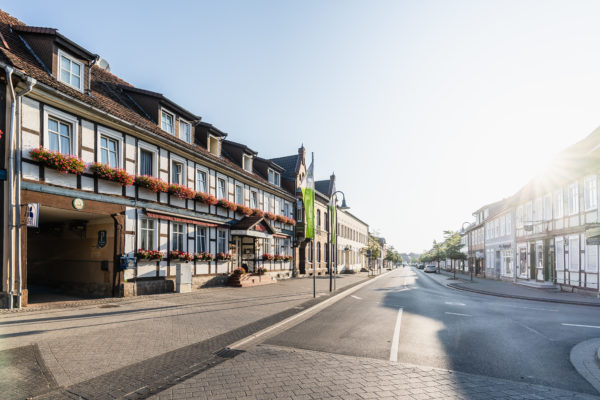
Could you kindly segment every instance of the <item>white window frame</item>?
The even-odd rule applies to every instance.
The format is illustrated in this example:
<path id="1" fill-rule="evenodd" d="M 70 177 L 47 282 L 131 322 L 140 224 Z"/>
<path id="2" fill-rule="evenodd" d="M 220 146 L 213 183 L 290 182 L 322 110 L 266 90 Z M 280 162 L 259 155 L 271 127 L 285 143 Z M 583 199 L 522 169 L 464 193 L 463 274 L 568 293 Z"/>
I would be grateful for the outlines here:
<path id="1" fill-rule="evenodd" d="M 208 228 L 206 227 L 200 226 L 196 226 L 196 237 L 195 235 L 196 243 L 196 251 L 199 252 L 208 252 L 208 244 L 207 240 L 208 236 Z M 200 245 L 199 245 L 202 241 L 203 243 L 203 250 Z M 204 235 L 199 234 L 203 231 L 204 231 Z"/>
<path id="2" fill-rule="evenodd" d="M 48 106 L 44 106 L 44 144 L 45 148 L 49 149 L 49 140 L 48 119 L 51 118 L 59 120 L 66 124 L 71 125 L 71 133 L 70 147 L 69 153 L 61 153 L 64 154 L 77 155 L 78 143 L 78 125 L 79 123 L 77 117 L 74 116 Z M 60 146 L 60 140 L 59 142 L 59 148 Z"/>
<path id="3" fill-rule="evenodd" d="M 150 176 L 157 177 L 158 175 L 158 166 L 159 152 L 157 147 L 147 144 L 143 142 L 138 142 L 138 150 L 137 148 L 138 155 L 138 160 L 136 169 L 137 173 L 141 175 L 141 150 L 147 151 L 153 154 L 152 165 L 152 175 Z"/>
<path id="4" fill-rule="evenodd" d="M 209 175 L 208 170 L 204 168 L 201 168 L 197 167 L 196 170 L 196 191 L 198 191 L 204 193 L 208 193 L 209 189 L 208 183 Z M 204 175 L 204 186 L 200 188 L 200 182 L 198 178 L 200 173 Z"/>
<path id="5" fill-rule="evenodd" d="M 281 181 L 281 177 L 280 173 L 276 171 L 271 168 L 268 168 L 268 182 L 276 186 L 280 187 Z"/>
<path id="6" fill-rule="evenodd" d="M 584 178 L 584 205 L 585 211 L 588 211 L 597 209 L 597 200 L 598 194 L 597 175 L 591 175 Z"/>
<path id="7" fill-rule="evenodd" d="M 187 227 L 185 223 L 175 222 L 171 222 L 171 231 L 170 246 L 172 251 L 177 250 L 185 252 L 186 250 L 186 246 L 187 242 L 186 238 L 187 234 Z M 177 240 L 175 235 L 179 236 L 180 235 L 181 235 L 181 249 L 176 249 L 175 244 Z M 180 226 L 183 228 L 181 234 L 175 231 L 175 226 Z"/>
<path id="8" fill-rule="evenodd" d="M 207 150 L 212 154 L 218 157 L 220 157 L 221 153 L 221 141 L 218 137 L 209 134 L 207 138 Z M 210 144 L 214 141 L 216 143 L 217 149 L 212 149 Z"/>
<path id="9" fill-rule="evenodd" d="M 258 208 L 259 205 L 258 200 L 258 192 L 254 191 L 251 191 L 250 194 L 250 207 L 253 208 Z"/>
<path id="10" fill-rule="evenodd" d="M 524 222 L 524 207 L 523 205 L 519 205 L 517 208 L 516 213 L 516 229 L 523 228 Z"/>
<path id="11" fill-rule="evenodd" d="M 564 201 L 563 190 L 562 188 L 554 192 L 554 205 L 553 203 L 554 209 L 553 208 L 554 213 L 554 218 L 556 219 L 564 217 Z"/>
<path id="12" fill-rule="evenodd" d="M 152 221 L 154 225 L 152 230 L 153 232 L 153 236 L 152 241 L 151 248 L 145 250 L 158 250 L 158 229 L 159 221 L 156 219 L 140 216 L 138 219 L 138 224 L 139 228 L 138 230 L 139 234 L 138 239 L 138 244 L 137 248 L 145 249 L 142 244 L 142 240 L 144 235 L 144 231 L 150 231 L 142 227 L 144 221 Z"/>
<path id="13" fill-rule="evenodd" d="M 252 172 L 253 170 L 253 157 L 249 156 L 250 155 L 243 154 L 242 159 L 242 168 L 248 172 Z M 248 166 L 247 164 L 248 162 Z"/>
<path id="14" fill-rule="evenodd" d="M 58 71 L 57 75 L 60 82 L 69 86 L 70 87 L 74 88 L 80 92 L 83 92 L 84 90 L 85 68 L 83 63 L 77 60 L 72 56 L 59 49 L 58 52 Z M 80 84 L 79 87 L 71 84 L 71 82 L 66 82 L 62 80 L 62 70 L 61 65 L 62 61 L 62 57 L 67 58 L 71 63 L 78 64 L 80 68 L 81 75 L 79 77 Z M 70 78 L 74 75 L 69 70 Z"/>
<path id="15" fill-rule="evenodd" d="M 579 190 L 577 181 L 569 184 L 567 189 L 568 195 L 568 209 L 569 215 L 574 215 L 579 213 Z"/>
<path id="16" fill-rule="evenodd" d="M 179 138 L 184 141 L 188 143 L 192 143 L 192 127 L 191 123 L 181 118 L 179 120 Z M 184 137 L 181 129 L 182 125 L 187 125 L 189 128 L 189 137 L 187 138 Z"/>
<path id="17" fill-rule="evenodd" d="M 228 180 L 226 177 L 222 176 L 217 176 L 216 189 L 216 195 L 217 199 L 224 199 L 228 200 Z M 224 196 L 221 196 L 220 191 L 220 185 L 219 185 L 222 180 L 224 182 L 223 195 Z"/>
<path id="18" fill-rule="evenodd" d="M 235 187 L 235 191 L 234 195 L 235 197 L 234 201 L 236 204 L 245 205 L 244 198 L 244 188 L 242 185 L 236 184 Z M 238 194 L 240 195 L 238 198 Z M 239 190 L 239 194 L 238 192 Z"/>
<path id="19" fill-rule="evenodd" d="M 543 201 L 543 220 L 546 221 L 551 221 L 553 218 L 553 197 L 552 193 L 548 193 L 544 196 Z"/>
<path id="20" fill-rule="evenodd" d="M 228 253 L 228 231 L 223 229 L 217 229 L 216 246 L 216 252 L 218 253 L 222 252 L 224 253 Z M 224 234 L 224 239 L 223 237 L 224 243 L 224 248 L 220 250 L 219 244 L 221 239 L 220 234 Z"/>
<path id="21" fill-rule="evenodd" d="M 110 167 L 122 168 L 123 152 L 124 144 L 123 135 L 119 132 L 113 130 L 102 126 L 98 126 L 97 144 L 99 161 L 97 162 L 102 162 L 102 154 L 101 139 L 103 135 L 109 139 L 117 141 L 117 165 Z"/>
<path id="22" fill-rule="evenodd" d="M 160 127 L 163 131 L 168 133 L 172 135 L 176 135 L 176 122 L 177 124 L 176 116 L 175 114 L 163 108 L 161 108 L 161 123 Z M 172 131 L 167 131 L 169 130 L 164 129 L 164 114 L 171 116 L 172 120 Z"/>

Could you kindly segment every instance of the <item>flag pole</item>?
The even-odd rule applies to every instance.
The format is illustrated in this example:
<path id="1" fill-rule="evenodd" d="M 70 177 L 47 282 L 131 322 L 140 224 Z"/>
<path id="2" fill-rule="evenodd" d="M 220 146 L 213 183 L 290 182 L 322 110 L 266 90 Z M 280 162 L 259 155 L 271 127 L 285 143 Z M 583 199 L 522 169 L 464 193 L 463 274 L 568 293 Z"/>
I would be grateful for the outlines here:
<path id="1" fill-rule="evenodd" d="M 316 237 L 314 229 L 314 207 L 315 205 L 313 201 L 313 205 L 311 211 L 311 219 L 313 226 L 312 250 L 313 272 L 313 298 L 316 298 L 316 245 L 315 241 Z M 314 192 L 314 152 L 311 152 L 311 162 L 313 174 L 313 181 L 312 179 L 313 190 Z"/>

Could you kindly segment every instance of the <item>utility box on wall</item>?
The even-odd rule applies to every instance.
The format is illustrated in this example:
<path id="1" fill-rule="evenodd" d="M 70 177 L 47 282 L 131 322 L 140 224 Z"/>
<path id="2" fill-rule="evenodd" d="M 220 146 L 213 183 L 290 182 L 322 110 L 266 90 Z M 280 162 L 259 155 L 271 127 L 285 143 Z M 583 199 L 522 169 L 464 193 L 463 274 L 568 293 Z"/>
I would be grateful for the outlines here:
<path id="1" fill-rule="evenodd" d="M 192 291 L 192 263 L 187 262 L 185 263 L 176 263 L 176 293 L 187 293 Z"/>

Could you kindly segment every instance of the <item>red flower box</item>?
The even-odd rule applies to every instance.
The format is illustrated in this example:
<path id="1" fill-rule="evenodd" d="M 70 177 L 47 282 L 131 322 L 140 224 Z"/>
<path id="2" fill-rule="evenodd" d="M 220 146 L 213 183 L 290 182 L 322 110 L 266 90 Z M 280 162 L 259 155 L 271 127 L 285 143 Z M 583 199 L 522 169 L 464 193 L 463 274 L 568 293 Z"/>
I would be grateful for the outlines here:
<path id="1" fill-rule="evenodd" d="M 47 167 L 58 171 L 61 173 L 70 173 L 80 175 L 84 173 L 86 166 L 84 162 L 79 158 L 75 156 L 63 154 L 45 149 L 41 147 L 36 149 L 30 150 L 30 156 L 41 164 Z"/>
<path id="2" fill-rule="evenodd" d="M 123 186 L 129 186 L 133 184 L 135 179 L 132 175 L 128 174 L 125 170 L 111 167 L 101 163 L 92 163 L 89 167 L 93 174 L 99 177 L 99 178 L 115 182 L 120 184 Z"/>
<path id="3" fill-rule="evenodd" d="M 209 194 L 200 192 L 196 192 L 195 195 L 195 199 L 199 201 L 208 205 L 215 205 L 219 202 L 218 201 L 214 196 Z"/>
<path id="4" fill-rule="evenodd" d="M 221 252 L 216 255 L 216 259 L 219 260 L 223 261 L 227 260 L 231 260 L 232 256 L 230 253 L 225 253 Z"/>
<path id="5" fill-rule="evenodd" d="M 265 215 L 264 211 L 263 211 L 259 209 L 255 208 L 252 210 L 253 212 L 252 216 L 253 215 L 261 217 L 264 217 Z"/>
<path id="6" fill-rule="evenodd" d="M 145 175 L 139 175 L 135 177 L 135 184 L 139 187 L 147 189 L 156 193 L 161 192 L 167 193 L 169 188 L 168 184 L 160 179 L 151 176 Z"/>
<path id="7" fill-rule="evenodd" d="M 290 225 L 294 226 L 296 225 L 296 221 L 292 218 L 289 218 L 288 216 L 287 221 L 286 223 Z"/>
<path id="8" fill-rule="evenodd" d="M 246 274 L 246 270 L 241 267 L 237 267 L 237 268 L 233 270 L 233 274 L 238 275 L 242 275 Z"/>
<path id="9" fill-rule="evenodd" d="M 185 262 L 191 261 L 194 259 L 194 255 L 190 253 L 175 250 L 169 252 L 169 259 L 172 260 L 178 260 L 187 261 Z"/>
<path id="10" fill-rule="evenodd" d="M 287 217 L 286 217 L 282 215 L 276 215 L 276 220 L 280 222 L 285 223 L 287 222 Z"/>
<path id="11" fill-rule="evenodd" d="M 264 254 L 262 254 L 262 260 L 265 261 L 269 261 L 274 259 L 274 256 L 270 254 L 266 253 Z"/>
<path id="12" fill-rule="evenodd" d="M 212 254 L 207 252 L 203 252 L 195 254 L 195 260 L 204 261 L 212 261 L 214 258 Z"/>
<path id="13" fill-rule="evenodd" d="M 228 209 L 235 212 L 237 208 L 237 206 L 236 204 L 225 199 L 219 199 L 217 205 L 226 209 Z"/>
<path id="14" fill-rule="evenodd" d="M 266 212 L 265 215 L 266 218 L 270 220 L 276 220 L 277 215 L 271 212 Z"/>
<path id="15" fill-rule="evenodd" d="M 253 210 L 249 207 L 242 205 L 237 204 L 237 212 L 244 214 L 245 216 L 249 216 L 253 214 Z"/>
<path id="16" fill-rule="evenodd" d="M 178 184 L 171 184 L 168 188 L 168 193 L 176 197 L 183 199 L 192 199 L 196 196 L 195 195 L 194 191 L 186 186 Z"/>
<path id="17" fill-rule="evenodd" d="M 163 255 L 164 254 L 160 251 L 150 250 L 138 249 L 136 253 L 136 258 L 139 260 L 158 260 L 162 259 Z"/>

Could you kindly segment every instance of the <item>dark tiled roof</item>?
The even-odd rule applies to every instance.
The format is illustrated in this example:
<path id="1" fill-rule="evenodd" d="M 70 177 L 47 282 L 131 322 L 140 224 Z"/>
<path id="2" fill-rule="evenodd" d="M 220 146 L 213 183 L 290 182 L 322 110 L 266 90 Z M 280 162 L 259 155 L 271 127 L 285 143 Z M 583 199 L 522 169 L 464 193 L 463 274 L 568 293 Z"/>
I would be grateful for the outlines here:
<path id="1" fill-rule="evenodd" d="M 318 181 L 315 181 L 315 190 L 316 190 L 326 196 L 329 196 L 329 192 L 330 180 L 322 180 Z"/>
<path id="2" fill-rule="evenodd" d="M 269 160 L 281 166 L 284 169 L 283 178 L 294 179 L 299 156 L 296 153 L 296 155 L 273 158 Z"/>
<path id="3" fill-rule="evenodd" d="M 239 221 L 230 227 L 231 230 L 248 230 L 258 224 L 262 222 L 268 229 L 270 233 L 274 233 L 276 231 L 272 227 L 266 220 L 264 217 L 256 216 L 248 216 Z"/>
<path id="4" fill-rule="evenodd" d="M 48 34 L 53 35 L 57 33 L 57 29 L 53 28 L 43 27 L 36 27 L 24 25 L 14 25 L 13 29 L 20 32 L 33 33 L 44 34 Z"/>
<path id="5" fill-rule="evenodd" d="M 163 131 L 155 123 L 139 114 L 139 110 L 132 105 L 131 101 L 121 95 L 122 86 L 133 87 L 132 85 L 108 71 L 94 65 L 91 70 L 91 95 L 84 94 L 64 84 L 46 72 L 18 37 L 18 31 L 26 30 L 27 26 L 17 19 L 5 12 L 0 10 L 0 32 L 9 45 L 10 50 L 0 46 L 0 60 L 11 65 L 45 85 L 89 106 L 94 107 L 117 118 L 132 124 L 141 129 L 161 137 L 166 141 L 175 143 L 193 153 L 236 171 L 239 175 L 244 175 L 276 189 L 281 190 L 268 182 L 265 178 L 257 174 L 248 172 L 228 159 L 217 157 L 209 152 L 205 148 L 195 144 L 190 144 Z"/>

